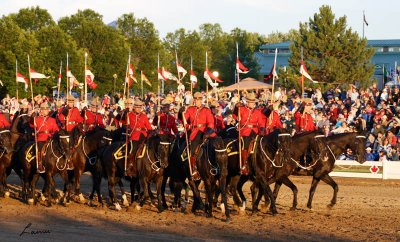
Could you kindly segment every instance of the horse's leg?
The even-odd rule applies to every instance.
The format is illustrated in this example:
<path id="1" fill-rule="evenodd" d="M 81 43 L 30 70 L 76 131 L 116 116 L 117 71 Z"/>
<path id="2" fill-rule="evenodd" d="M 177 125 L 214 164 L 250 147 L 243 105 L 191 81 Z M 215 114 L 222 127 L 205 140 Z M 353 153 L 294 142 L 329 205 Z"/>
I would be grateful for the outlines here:
<path id="1" fill-rule="evenodd" d="M 149 197 L 149 191 L 148 193 L 149 189 L 148 182 L 142 177 L 140 177 L 139 180 L 140 181 L 140 185 L 143 189 L 143 195 L 141 199 L 140 200 L 140 204 L 136 207 L 139 211 L 146 201 Z"/>
<path id="2" fill-rule="evenodd" d="M 54 187 L 55 187 L 55 183 L 52 172 L 48 171 L 47 173 L 46 171 L 47 188 L 46 188 L 47 206 L 50 207 L 52 206 L 52 201 L 51 192 Z"/>
<path id="3" fill-rule="evenodd" d="M 312 183 L 309 193 L 309 197 L 307 205 L 307 206 L 310 210 L 312 207 L 312 202 L 315 191 L 318 184 L 320 180 L 320 178 L 314 177 L 313 178 Z"/>
<path id="4" fill-rule="evenodd" d="M 226 184 L 227 180 L 227 170 L 225 169 L 223 169 L 221 176 L 219 180 L 219 189 L 221 192 L 221 196 L 222 200 L 221 205 L 221 213 L 225 213 L 226 218 L 226 222 L 229 222 L 230 218 L 230 212 L 228 208 L 227 199 L 228 201 L 227 194 L 227 188 Z"/>
<path id="5" fill-rule="evenodd" d="M 164 208 L 163 203 L 164 201 L 165 203 L 165 197 L 163 202 L 162 197 L 163 197 L 162 194 L 163 177 L 164 176 L 159 176 L 158 178 L 157 176 L 156 183 L 157 194 L 158 206 L 158 211 L 161 212 L 165 209 Z"/>
<path id="6" fill-rule="evenodd" d="M 128 202 L 124 187 L 122 180 L 123 179 L 119 179 L 118 184 L 120 188 L 122 200 L 123 206 L 127 206 L 125 207 L 129 206 L 129 202 Z"/>
<path id="7" fill-rule="evenodd" d="M 210 217 L 214 216 L 212 214 L 213 196 L 213 188 L 210 180 L 209 179 L 207 180 L 208 179 L 204 180 L 204 184 L 206 192 L 206 200 L 205 209 L 206 217 L 210 218 Z"/>
<path id="8" fill-rule="evenodd" d="M 38 180 L 40 176 L 40 175 L 36 173 L 32 175 L 32 178 L 30 182 L 30 186 L 29 186 L 30 188 L 31 196 L 28 200 L 28 204 L 35 204 L 37 200 L 36 199 L 35 191 L 36 189 L 36 185 Z"/>
<path id="9" fill-rule="evenodd" d="M 270 200 L 270 210 L 273 215 L 275 215 L 277 212 L 276 208 L 275 199 L 271 189 L 267 180 L 265 177 L 262 177 L 259 182 L 260 187 L 261 187 L 263 192 L 265 192 L 268 196 Z M 254 208 L 253 206 L 253 213 L 256 209 L 255 206 Z"/>
<path id="10" fill-rule="evenodd" d="M 204 204 L 200 196 L 200 193 L 193 179 L 190 179 L 189 182 L 189 186 L 191 187 L 193 194 L 193 202 L 194 200 L 192 207 L 192 212 L 195 213 L 197 209 L 198 210 L 203 210 Z"/>
<path id="11" fill-rule="evenodd" d="M 248 180 L 248 176 L 240 176 L 239 182 L 238 182 L 237 186 L 237 190 L 240 197 L 242 201 L 242 207 L 240 207 L 240 211 L 244 212 L 246 207 L 246 196 L 245 198 L 242 188 L 243 190 L 243 186 Z"/>
<path id="12" fill-rule="evenodd" d="M 331 202 L 328 206 L 328 207 L 332 208 L 336 203 L 337 199 L 338 187 L 337 183 L 328 175 L 330 174 L 326 174 L 320 179 L 332 187 L 334 191 L 333 196 Z"/>
<path id="13" fill-rule="evenodd" d="M 293 202 L 292 206 L 290 210 L 296 210 L 297 206 L 297 198 L 298 190 L 296 186 L 293 183 L 288 177 L 283 177 L 281 181 L 282 182 L 292 190 L 293 194 Z M 277 192 L 275 197 L 275 192 L 276 186 L 274 190 L 274 196 L 276 200 L 277 194 Z M 278 189 L 279 191 L 279 188 Z"/>
<path id="14" fill-rule="evenodd" d="M 236 207 L 237 205 L 237 208 L 242 205 L 241 200 L 237 192 L 237 187 L 240 177 L 241 176 L 235 176 L 231 178 L 230 183 L 230 191 L 233 197 L 233 200 Z"/>
<path id="15" fill-rule="evenodd" d="M 74 178 L 75 194 L 79 199 L 79 203 L 85 203 L 85 199 L 83 195 L 80 190 L 80 179 L 82 175 L 83 172 L 84 171 L 77 166 L 76 165 L 74 172 Z"/>
<path id="16" fill-rule="evenodd" d="M 258 211 L 258 207 L 259 203 L 262 198 L 263 194 L 264 194 L 260 188 L 260 186 L 255 182 L 254 181 L 250 188 L 251 192 L 252 199 L 252 203 L 253 213 L 257 211 Z"/>
<path id="17" fill-rule="evenodd" d="M 165 193 L 166 184 L 168 179 L 168 177 L 164 175 L 162 178 L 161 191 L 162 201 L 162 205 L 164 209 L 167 209 L 168 207 L 166 202 Z"/>
<path id="18" fill-rule="evenodd" d="M 135 191 L 136 191 L 135 189 L 138 182 L 138 179 L 136 177 L 132 177 L 131 180 L 130 184 L 131 198 L 131 204 L 134 204 L 132 203 L 136 200 L 135 197 Z"/>
<path id="19" fill-rule="evenodd" d="M 116 198 L 115 184 L 116 184 L 117 177 L 113 176 L 109 176 L 108 179 L 108 185 L 110 201 L 115 207 L 115 208 L 117 211 L 121 210 L 121 207 L 117 201 Z"/>

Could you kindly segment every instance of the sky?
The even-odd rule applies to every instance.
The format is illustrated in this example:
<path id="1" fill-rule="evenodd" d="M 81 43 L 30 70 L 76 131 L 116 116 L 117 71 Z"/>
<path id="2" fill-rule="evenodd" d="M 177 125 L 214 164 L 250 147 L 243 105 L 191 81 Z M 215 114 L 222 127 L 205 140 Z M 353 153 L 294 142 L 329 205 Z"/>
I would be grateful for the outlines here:
<path id="1" fill-rule="evenodd" d="M 365 36 L 369 39 L 400 39 L 400 32 L 398 28 L 400 5 L 400 0 L 273 0 L 144 0 L 40 0 L 0 0 L 0 15 L 6 15 L 17 12 L 21 8 L 36 6 L 47 9 L 56 21 L 61 17 L 68 16 L 86 8 L 90 8 L 101 14 L 105 23 L 109 23 L 115 20 L 124 13 L 132 13 L 139 18 L 145 17 L 154 23 L 162 39 L 169 32 L 173 32 L 179 28 L 184 28 L 188 30 L 197 30 L 202 23 L 219 23 L 224 31 L 228 32 L 236 27 L 243 29 L 250 32 L 255 32 L 266 35 L 273 32 L 287 32 L 291 29 L 298 29 L 299 22 L 305 22 L 316 13 L 321 5 L 330 5 L 337 18 L 346 15 L 348 26 L 362 35 L 363 23 L 363 10 L 369 26 L 365 26 Z"/>

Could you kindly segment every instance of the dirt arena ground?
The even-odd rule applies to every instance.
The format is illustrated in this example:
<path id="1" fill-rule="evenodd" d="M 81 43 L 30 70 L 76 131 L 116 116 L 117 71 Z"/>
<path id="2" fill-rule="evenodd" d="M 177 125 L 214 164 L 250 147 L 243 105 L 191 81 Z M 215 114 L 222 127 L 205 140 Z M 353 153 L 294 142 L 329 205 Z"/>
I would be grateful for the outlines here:
<path id="1" fill-rule="evenodd" d="M 108 208 L 94 208 L 83 204 L 71 203 L 67 208 L 57 204 L 50 208 L 41 205 L 29 206 L 14 197 L 20 190 L 19 180 L 14 175 L 8 179 L 12 187 L 11 198 L 0 198 L 0 241 L 133 241 L 180 241 L 184 240 L 199 241 L 207 240 L 252 241 L 266 240 L 283 241 L 307 240 L 316 241 L 400 241 L 400 180 L 387 180 L 335 178 L 339 185 L 338 203 L 333 209 L 326 208 L 332 196 L 332 188 L 322 183 L 318 188 L 315 196 L 312 210 L 306 209 L 306 204 L 311 177 L 291 177 L 299 189 L 299 206 L 297 211 L 289 211 L 292 199 L 291 191 L 283 186 L 277 202 L 278 215 L 274 216 L 268 213 L 260 212 L 253 216 L 248 209 L 246 216 L 233 212 L 231 222 L 226 223 L 219 209 L 215 209 L 214 218 L 207 218 L 200 215 L 177 213 L 170 210 L 158 213 L 155 207 L 148 205 L 138 212 L 134 207 L 124 208 L 120 211 L 115 211 Z M 90 179 L 86 174 L 83 183 L 83 191 L 85 195 L 89 194 L 91 183 Z M 249 184 L 246 184 L 245 190 L 249 198 Z M 106 186 L 103 186 L 103 195 L 107 194 Z"/>

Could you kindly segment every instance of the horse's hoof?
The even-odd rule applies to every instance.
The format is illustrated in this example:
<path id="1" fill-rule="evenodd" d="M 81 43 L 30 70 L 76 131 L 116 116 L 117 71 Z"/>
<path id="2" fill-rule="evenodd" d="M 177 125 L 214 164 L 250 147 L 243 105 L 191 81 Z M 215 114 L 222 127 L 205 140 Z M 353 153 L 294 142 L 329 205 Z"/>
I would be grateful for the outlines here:
<path id="1" fill-rule="evenodd" d="M 220 206 L 221 210 L 221 213 L 224 214 L 225 214 L 225 204 L 223 203 L 222 202 Z"/>
<path id="2" fill-rule="evenodd" d="M 120 205 L 118 204 L 120 203 L 114 203 L 115 209 L 116 211 L 120 211 L 122 209 Z"/>
<path id="3" fill-rule="evenodd" d="M 35 199 L 31 198 L 27 200 L 28 204 L 30 205 L 34 205 L 34 200 Z"/>
<path id="4" fill-rule="evenodd" d="M 10 192 L 8 191 L 7 190 L 4 194 L 5 199 L 6 198 L 9 198 L 10 196 Z"/>
<path id="5" fill-rule="evenodd" d="M 333 203 L 329 204 L 328 203 L 327 208 L 332 209 L 333 208 L 335 204 L 331 204 Z"/>
<path id="6" fill-rule="evenodd" d="M 93 207 L 94 207 L 94 203 L 92 199 L 89 199 L 88 204 L 88 206 Z"/>
<path id="7" fill-rule="evenodd" d="M 312 209 L 312 208 L 311 204 L 307 204 L 307 208 Z"/>
<path id="8" fill-rule="evenodd" d="M 297 209 L 297 207 L 292 207 L 291 206 L 290 211 L 296 211 Z"/>
<path id="9" fill-rule="evenodd" d="M 231 219 L 230 217 L 227 217 L 225 220 L 226 223 L 230 223 Z"/>
<path id="10" fill-rule="evenodd" d="M 140 205 L 136 205 L 135 209 L 136 207 L 136 210 L 140 211 L 142 207 Z"/>
<path id="11" fill-rule="evenodd" d="M 122 200 L 123 206 L 128 207 L 129 205 L 129 203 L 127 199 L 127 197 L 125 194 L 122 196 Z"/>
<path id="12" fill-rule="evenodd" d="M 41 201 L 45 201 L 46 199 L 46 197 L 42 194 L 44 193 L 41 193 L 40 198 Z"/>
<path id="13" fill-rule="evenodd" d="M 82 193 L 80 193 L 78 197 L 79 197 L 79 203 L 82 204 L 86 203 L 86 199 L 84 197 Z"/>
<path id="14" fill-rule="evenodd" d="M 206 214 L 206 218 L 212 218 L 214 216 L 212 214 L 208 213 Z"/>
<path id="15" fill-rule="evenodd" d="M 278 213 L 276 209 L 272 209 L 274 210 L 271 210 L 272 215 L 274 216 Z"/>
<path id="16" fill-rule="evenodd" d="M 164 211 L 164 207 L 162 206 L 157 206 L 158 212 L 160 213 Z"/>
<path id="17" fill-rule="evenodd" d="M 246 208 L 246 202 L 244 201 L 243 200 L 242 207 L 239 208 L 241 212 L 242 210 L 244 212 Z"/>

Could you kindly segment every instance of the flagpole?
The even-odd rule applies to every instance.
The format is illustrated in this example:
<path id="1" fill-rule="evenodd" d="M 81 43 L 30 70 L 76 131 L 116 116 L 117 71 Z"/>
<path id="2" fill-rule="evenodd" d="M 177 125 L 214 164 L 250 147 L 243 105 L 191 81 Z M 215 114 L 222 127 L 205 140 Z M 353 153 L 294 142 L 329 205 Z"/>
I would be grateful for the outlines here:
<path id="1" fill-rule="evenodd" d="M 143 84 L 142 71 L 141 72 L 141 96 L 143 100 L 144 98 L 144 89 Z"/>
<path id="2" fill-rule="evenodd" d="M 178 57 L 176 47 L 175 49 L 176 61 L 176 65 L 178 77 L 178 86 L 177 91 L 179 99 L 178 106 L 178 111 L 180 108 L 181 104 L 180 99 L 181 101 L 181 93 L 179 91 L 179 86 L 181 83 L 180 73 L 179 70 L 178 66 L 179 62 L 178 61 Z"/>
<path id="3" fill-rule="evenodd" d="M 362 33 L 363 39 L 365 37 L 364 33 L 365 23 L 365 10 L 363 10 L 363 21 L 362 19 L 363 25 Z"/>
<path id="4" fill-rule="evenodd" d="M 123 94 L 124 98 L 126 93 L 126 99 L 130 98 L 129 97 L 129 69 L 131 58 L 131 50 L 129 50 L 128 60 L 126 72 L 124 85 L 124 96 Z"/>
<path id="5" fill-rule="evenodd" d="M 206 80 L 206 105 L 208 108 L 208 80 Z M 208 53 L 206 50 L 206 72 L 208 69 Z"/>
<path id="6" fill-rule="evenodd" d="M 57 92 L 57 101 L 59 101 L 60 95 L 60 89 L 62 77 L 61 78 L 62 70 L 62 60 L 61 62 L 59 72 L 59 79 L 57 85 L 58 86 L 57 89 L 58 87 Z"/>
<path id="7" fill-rule="evenodd" d="M 85 85 L 84 90 L 85 94 L 84 92 L 84 99 L 87 106 L 87 83 L 86 76 L 87 62 L 87 58 L 88 54 L 89 53 L 85 52 L 85 59 L 84 64 L 85 62 L 84 78 Z"/>
<path id="8" fill-rule="evenodd" d="M 36 167 L 38 170 L 38 159 L 39 155 L 38 151 L 37 136 L 36 123 L 36 119 L 34 116 L 33 121 L 34 125 L 35 147 L 36 163 Z M 30 65 L 30 61 L 29 54 L 28 55 L 28 61 L 29 79 L 31 92 L 32 104 L 32 110 L 35 110 L 35 105 L 34 101 L 33 88 L 31 77 Z"/>
<path id="9" fill-rule="evenodd" d="M 158 87 L 157 104 L 157 111 L 159 115 L 160 111 L 160 94 L 161 96 L 160 89 L 160 77 L 159 79 L 160 72 L 159 74 L 160 68 L 160 61 L 159 54 L 158 52 L 157 67 L 157 77 Z M 159 131 L 160 127 L 160 117 L 158 117 L 157 124 L 157 128 Z"/>
<path id="10" fill-rule="evenodd" d="M 19 77 L 17 75 L 18 71 L 18 67 L 17 60 L 16 58 L 16 98 L 18 103 L 18 81 L 17 77 Z"/>
<path id="11" fill-rule="evenodd" d="M 190 80 L 191 96 L 193 99 L 193 85 L 192 80 Z M 193 69 L 193 60 L 191 55 L 191 72 Z"/>
<path id="12" fill-rule="evenodd" d="M 302 87 L 302 95 L 301 99 L 303 102 L 304 98 L 304 77 L 303 73 L 301 77 Z M 303 47 L 301 47 L 301 58 L 302 64 L 304 60 L 303 51 Z"/>
<path id="13" fill-rule="evenodd" d="M 237 127 L 238 131 L 238 143 L 239 161 L 239 165 L 240 171 L 242 168 L 242 157 L 241 132 L 240 122 L 241 118 L 240 111 L 240 105 L 238 105 L 238 123 Z M 238 103 L 240 103 L 240 78 L 238 70 L 237 69 L 239 68 L 234 68 L 236 69 L 238 88 L 238 96 L 239 98 Z M 237 52 L 236 50 L 237 57 L 237 61 L 239 57 L 238 42 L 236 42 L 236 46 Z"/>
<path id="14" fill-rule="evenodd" d="M 67 82 L 66 89 L 66 94 L 65 98 L 67 98 L 69 91 L 69 82 L 70 82 L 69 78 L 70 78 L 68 74 L 69 62 L 68 58 L 69 58 L 68 52 L 67 53 L 67 57 L 66 66 L 66 70 L 67 74 L 66 75 L 67 79 L 66 77 Z"/>
<path id="15" fill-rule="evenodd" d="M 273 104 L 274 100 L 274 92 L 275 76 L 275 72 L 277 57 L 277 47 L 275 50 L 275 54 L 274 65 L 272 74 L 273 74 L 272 92 L 271 95 L 271 104 Z"/>

